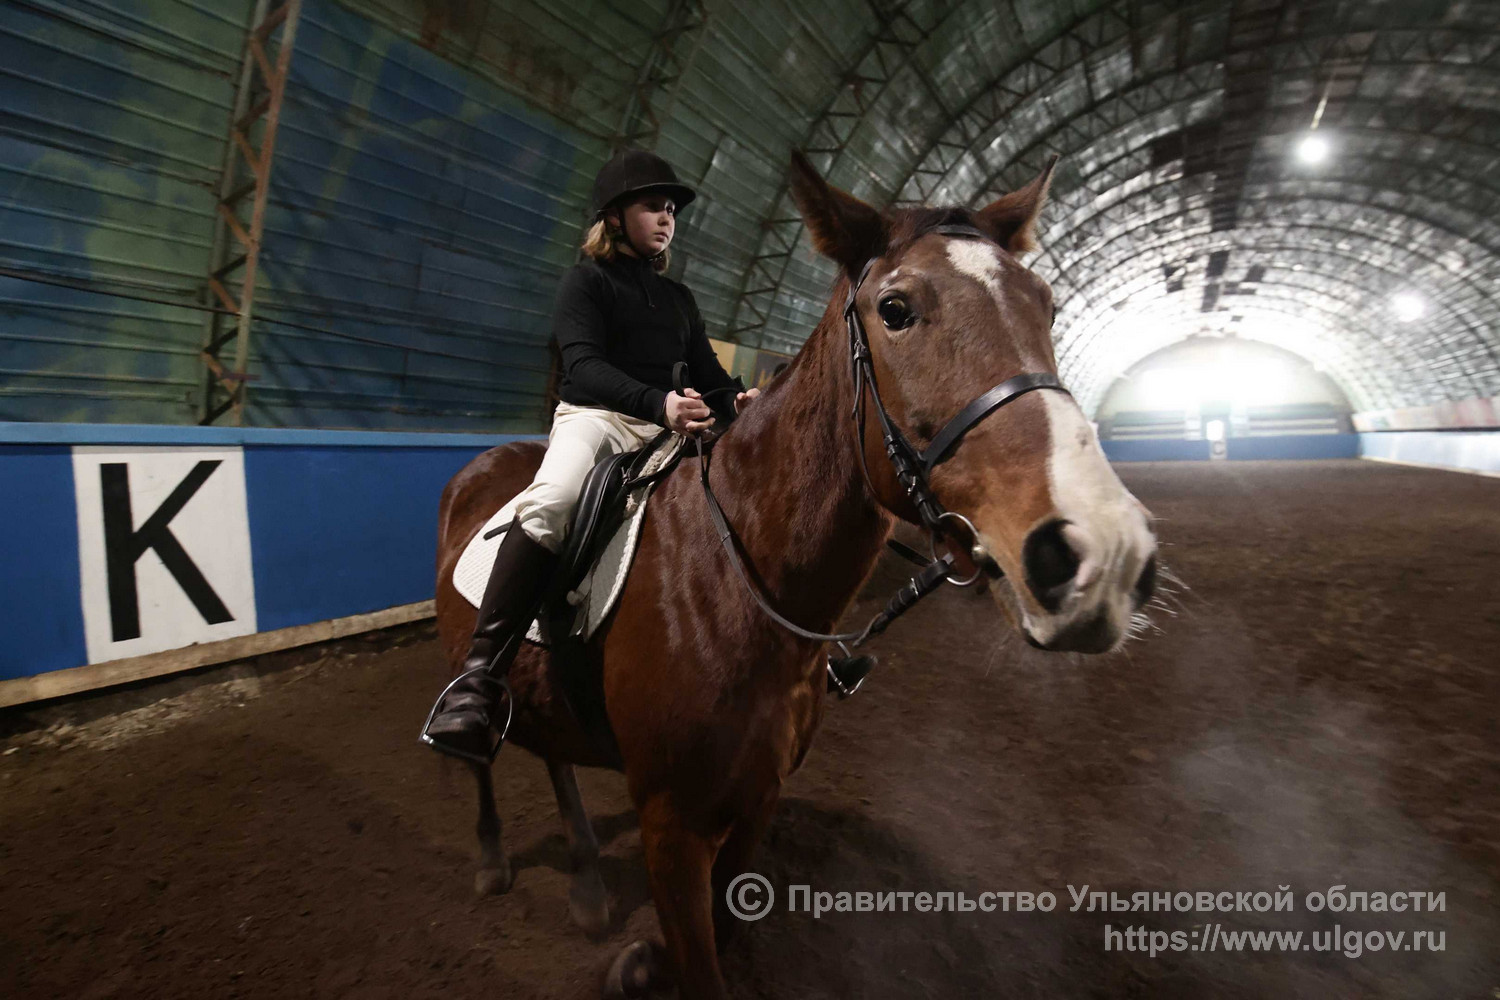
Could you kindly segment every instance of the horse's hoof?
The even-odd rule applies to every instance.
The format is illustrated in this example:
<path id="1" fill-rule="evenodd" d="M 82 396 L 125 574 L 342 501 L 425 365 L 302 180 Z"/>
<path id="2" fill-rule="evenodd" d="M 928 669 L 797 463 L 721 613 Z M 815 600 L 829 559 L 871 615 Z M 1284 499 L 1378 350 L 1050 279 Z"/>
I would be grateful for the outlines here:
<path id="1" fill-rule="evenodd" d="M 605 977 L 603 993 L 605 1000 L 632 1000 L 646 996 L 654 986 L 663 985 L 662 962 L 659 946 L 647 941 L 637 941 L 624 948 L 611 965 Z"/>
<path id="2" fill-rule="evenodd" d="M 506 893 L 512 885 L 513 877 L 511 868 L 508 860 L 497 867 L 482 868 L 477 871 L 474 882 L 474 889 L 476 896 L 500 895 Z"/>
<path id="3" fill-rule="evenodd" d="M 597 870 L 584 874 L 574 875 L 569 894 L 569 912 L 573 922 L 590 936 L 601 936 L 609 929 L 610 916 L 606 892 Z"/>

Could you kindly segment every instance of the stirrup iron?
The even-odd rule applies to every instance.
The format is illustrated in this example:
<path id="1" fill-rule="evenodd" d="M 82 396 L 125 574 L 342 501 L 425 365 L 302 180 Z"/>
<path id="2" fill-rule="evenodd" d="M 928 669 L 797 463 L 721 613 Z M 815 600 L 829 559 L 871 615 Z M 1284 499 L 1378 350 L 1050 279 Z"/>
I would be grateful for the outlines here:
<path id="1" fill-rule="evenodd" d="M 837 658 L 829 657 L 826 664 L 827 693 L 834 694 L 841 700 L 847 699 L 857 691 L 866 677 L 877 664 L 876 657 L 868 655 Z"/>
<path id="2" fill-rule="evenodd" d="M 424 723 L 420 738 L 422 742 L 447 755 L 485 765 L 491 765 L 503 746 L 513 717 L 514 700 L 512 690 L 506 678 L 490 675 L 490 679 L 502 687 L 505 706 L 505 721 L 499 732 L 499 736 L 487 755 L 475 754 L 447 744 L 432 737 L 429 732 L 430 727 L 451 690 L 463 681 L 476 674 L 489 674 L 489 664 L 462 672 L 448 684 L 436 700 Z"/>

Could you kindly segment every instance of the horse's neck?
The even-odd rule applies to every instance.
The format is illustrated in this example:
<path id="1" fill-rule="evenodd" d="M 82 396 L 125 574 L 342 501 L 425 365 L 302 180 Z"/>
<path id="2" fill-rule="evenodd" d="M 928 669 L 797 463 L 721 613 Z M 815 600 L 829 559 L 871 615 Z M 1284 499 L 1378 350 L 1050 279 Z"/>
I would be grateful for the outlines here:
<path id="1" fill-rule="evenodd" d="M 851 602 L 876 561 L 895 519 L 873 499 L 861 473 L 856 427 L 850 415 L 854 400 L 846 348 L 835 310 L 831 309 L 775 389 L 748 405 L 733 430 L 716 445 L 711 482 L 769 600 L 776 609 L 806 629 L 830 630 Z"/>

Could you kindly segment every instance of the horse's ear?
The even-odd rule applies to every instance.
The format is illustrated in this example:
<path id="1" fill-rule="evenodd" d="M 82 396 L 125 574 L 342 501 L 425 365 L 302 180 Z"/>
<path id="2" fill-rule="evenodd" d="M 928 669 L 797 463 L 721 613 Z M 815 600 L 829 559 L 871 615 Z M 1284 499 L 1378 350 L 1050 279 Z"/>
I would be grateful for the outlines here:
<path id="1" fill-rule="evenodd" d="M 1019 255 L 1036 249 L 1035 224 L 1044 204 L 1058 158 L 1054 154 L 1041 173 L 1027 185 L 998 199 L 978 212 L 977 217 L 981 227 L 986 230 L 1011 253 Z"/>
<path id="2" fill-rule="evenodd" d="M 852 275 L 857 275 L 867 260 L 881 253 L 887 244 L 885 221 L 878 210 L 849 194 L 829 185 L 800 151 L 793 151 L 791 163 L 790 190 L 808 229 L 815 249 L 839 264 Z"/>

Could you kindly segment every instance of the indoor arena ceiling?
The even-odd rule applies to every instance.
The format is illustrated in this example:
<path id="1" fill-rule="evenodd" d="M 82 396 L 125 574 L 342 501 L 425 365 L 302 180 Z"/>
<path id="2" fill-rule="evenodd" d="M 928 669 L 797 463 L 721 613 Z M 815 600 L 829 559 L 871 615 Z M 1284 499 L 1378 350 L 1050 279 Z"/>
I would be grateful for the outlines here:
<path id="1" fill-rule="evenodd" d="M 1151 352 L 1191 337 L 1244 337 L 1291 349 L 1334 377 L 1358 410 L 1500 394 L 1500 317 L 1495 298 L 1500 262 L 1500 4 L 1490 2 L 1258 0 L 1173 4 L 1123 0 L 1018 0 L 735 4 L 686 0 L 622 21 L 617 5 L 588 4 L 591 74 L 617 77 L 632 95 L 625 111 L 601 96 L 592 130 L 659 149 L 704 192 L 682 228 L 680 265 L 717 335 L 769 349 L 795 351 L 824 309 L 832 270 L 812 255 L 785 192 L 788 148 L 806 148 L 834 182 L 879 205 L 919 202 L 979 205 L 1031 178 L 1054 153 L 1061 158 L 1034 265 L 1058 294 L 1057 347 L 1063 374 L 1090 412 L 1113 380 Z"/>
<path id="2" fill-rule="evenodd" d="M 812 252 L 785 191 L 789 151 L 804 148 L 835 183 L 880 206 L 916 202 L 981 205 L 1061 157 L 1033 266 L 1054 285 L 1061 372 L 1092 415 L 1112 383 L 1153 352 L 1196 336 L 1257 339 L 1295 352 L 1331 376 L 1358 411 L 1500 395 L 1500 309 L 1500 0 L 1218 0 L 1196 3 L 1095 0 L 302 0 L 265 200 L 265 237 L 244 374 L 254 424 L 533 431 L 548 412 L 550 317 L 559 275 L 575 261 L 592 176 L 616 147 L 656 147 L 702 195 L 683 216 L 672 268 L 695 292 L 712 336 L 785 353 L 797 350 L 822 314 L 833 274 Z M 177 421 L 200 419 L 205 320 L 224 300 L 211 292 L 227 227 L 215 191 L 244 192 L 224 166 L 241 162 L 226 135 L 245 69 L 250 0 L 32 0 L 0 5 L 0 288 L 11 316 L 0 339 L 14 353 L 0 400 L 6 419 Z"/>

